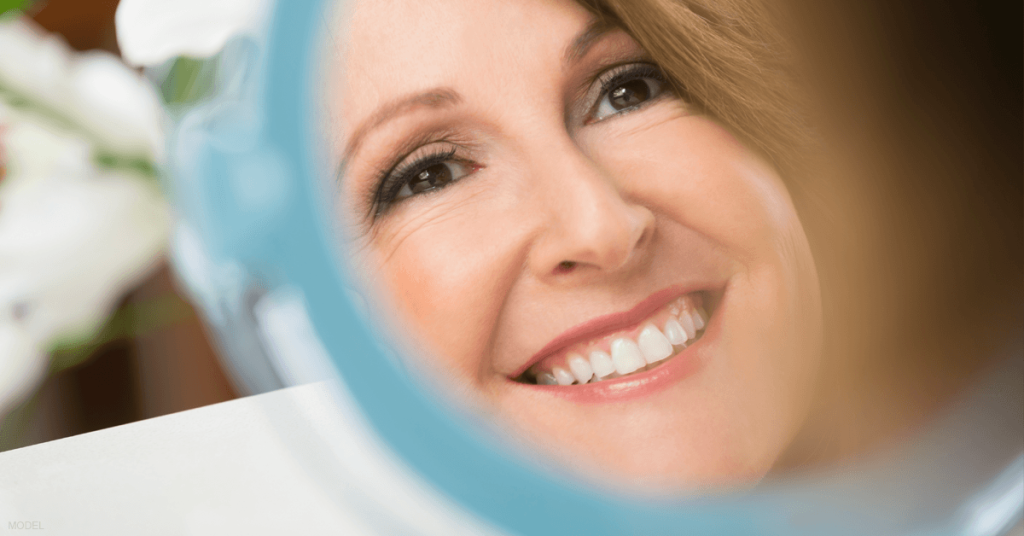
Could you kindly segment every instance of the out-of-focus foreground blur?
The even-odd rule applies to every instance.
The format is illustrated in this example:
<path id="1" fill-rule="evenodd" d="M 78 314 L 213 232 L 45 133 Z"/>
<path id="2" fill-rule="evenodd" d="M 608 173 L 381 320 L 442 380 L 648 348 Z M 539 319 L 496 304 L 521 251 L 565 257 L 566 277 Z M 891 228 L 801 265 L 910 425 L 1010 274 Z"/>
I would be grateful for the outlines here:
<path id="1" fill-rule="evenodd" d="M 0 339 L 2 366 L 3 389 L 26 391 L 8 404 L 0 403 L 0 450 L 8 450 L 228 400 L 238 396 L 221 367 L 195 310 L 176 289 L 164 255 L 167 240 L 166 223 L 158 218 L 160 195 L 145 198 L 147 203 L 136 202 L 131 216 L 143 221 L 110 219 L 103 224 L 130 228 L 127 236 L 110 248 L 124 247 L 124 240 L 141 240 L 145 242 L 128 275 L 113 273 L 116 279 L 100 298 L 112 301 L 84 314 L 89 325 L 82 336 L 68 340 L 42 340 L 35 362 L 23 366 L 40 368 L 31 374 L 12 369 L 12 359 L 32 360 L 31 353 Z M 36 176 L 23 180 L 12 166 L 20 155 L 12 155 L 19 139 L 51 135 L 45 131 L 61 121 L 46 110 L 46 93 L 60 83 L 42 83 L 39 109 L 18 105 L 18 96 L 1 92 L 0 111 L 0 182 L 0 213 L 9 210 L 7 225 L 23 224 L 17 229 L 0 230 L 0 237 L 26 237 L 29 243 L 12 246 L 19 262 L 0 261 L 0 300 L 14 300 L 13 320 L 33 314 L 47 314 L 46 305 L 62 314 L 70 301 L 68 286 L 25 279 L 25 271 L 43 278 L 52 273 L 46 265 L 65 263 L 79 265 L 73 249 L 60 242 L 63 230 L 31 218 L 15 219 L 25 203 Z M 117 0 L 48 0 L 29 4 L 26 14 L 41 28 L 74 49 L 72 64 L 78 78 L 68 83 L 72 90 L 88 92 L 86 74 L 95 77 L 102 94 L 104 76 L 121 77 L 106 63 L 84 51 L 103 51 L 120 56 L 114 31 Z M 57 127 L 54 154 L 67 155 L 63 144 L 75 146 L 79 131 Z M 114 185 L 151 182 L 153 177 L 134 178 L 129 171 L 104 183 L 116 195 L 124 195 Z M 36 211 L 57 210 L 67 216 L 66 226 L 85 230 L 91 223 L 71 221 L 74 208 L 49 205 Z M 49 304 L 36 304 L 48 284 L 60 287 Z M 87 190 L 68 190 L 69 204 L 91 195 Z M 133 166 L 116 164 L 87 172 L 118 174 L 118 169 Z M 91 246 L 99 258 L 106 257 L 100 236 Z M 27 256 L 38 254 L 49 247 L 58 249 L 33 261 Z M 56 51 L 54 65 L 67 64 L 66 57 Z M 19 185 L 26 194 L 14 200 Z M 150 232 L 140 239 L 141 228 L 148 226 Z M 9 197 L 3 197 L 3 186 L 9 186 Z M 24 302 L 18 302 L 18 292 L 25 295 Z M 125 65 L 125 73 L 136 74 Z"/>

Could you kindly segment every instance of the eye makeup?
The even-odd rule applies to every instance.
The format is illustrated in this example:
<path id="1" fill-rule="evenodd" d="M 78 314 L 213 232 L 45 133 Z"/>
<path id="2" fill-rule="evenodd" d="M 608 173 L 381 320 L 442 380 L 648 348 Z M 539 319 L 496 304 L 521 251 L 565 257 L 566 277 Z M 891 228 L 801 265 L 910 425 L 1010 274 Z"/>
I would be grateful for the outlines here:
<path id="1" fill-rule="evenodd" d="M 583 91 L 579 92 L 569 108 L 570 112 L 567 123 L 572 129 L 589 125 L 608 118 L 596 119 L 595 115 L 603 99 L 613 90 L 631 82 L 644 80 L 653 82 L 657 87 L 648 100 L 633 107 L 619 111 L 618 115 L 639 109 L 666 95 L 673 95 L 670 85 L 660 68 L 644 56 L 639 56 L 604 67 L 594 75 L 587 78 L 588 84 Z"/>
<path id="2" fill-rule="evenodd" d="M 418 157 L 409 158 L 378 178 L 378 187 L 371 209 L 374 213 L 374 217 L 379 217 L 394 203 L 404 198 L 440 190 L 482 167 L 457 156 L 458 148 L 454 146 L 447 147 L 439 146 Z M 421 190 L 410 188 L 415 180 L 425 181 L 432 171 L 440 167 L 446 176 L 446 180 L 435 185 L 431 179 L 429 189 Z"/>
<path id="3" fill-rule="evenodd" d="M 406 141 L 395 153 L 401 156 L 387 161 L 385 165 L 370 173 L 373 179 L 367 192 L 367 217 L 372 223 L 384 216 L 396 204 L 413 195 L 421 195 L 440 190 L 485 166 L 476 162 L 474 157 L 479 154 L 476 144 L 467 136 L 449 128 L 444 129 L 429 129 Z M 427 191 L 404 191 L 421 174 L 439 165 L 449 166 L 451 180 L 431 188 Z"/>
<path id="4" fill-rule="evenodd" d="M 444 128 L 428 127 L 409 137 L 390 153 L 401 155 L 388 161 L 370 174 L 373 178 L 366 191 L 366 218 L 371 227 L 396 205 L 403 202 L 409 197 L 435 193 L 472 174 L 484 166 L 480 163 L 479 152 L 471 149 L 477 144 L 470 140 L 477 138 L 451 126 L 455 120 L 447 116 Z M 567 107 L 567 125 L 570 129 L 586 126 L 643 108 L 664 96 L 672 93 L 661 69 L 634 45 L 627 47 L 619 46 L 592 63 L 589 74 L 577 79 L 582 81 Z M 611 90 L 642 80 L 640 88 L 647 88 L 638 104 L 613 110 L 604 117 L 594 116 Z M 435 181 L 435 176 L 444 180 Z"/>
<path id="5" fill-rule="evenodd" d="M 660 68 L 651 63 L 637 63 L 623 65 L 607 70 L 599 79 L 599 90 L 596 98 L 588 111 L 584 124 L 591 124 L 608 118 L 596 116 L 604 100 L 614 90 L 625 86 L 630 83 L 640 81 L 647 88 L 648 96 L 643 102 L 624 108 L 615 110 L 612 115 L 619 115 L 640 109 L 666 94 L 667 82 Z"/>

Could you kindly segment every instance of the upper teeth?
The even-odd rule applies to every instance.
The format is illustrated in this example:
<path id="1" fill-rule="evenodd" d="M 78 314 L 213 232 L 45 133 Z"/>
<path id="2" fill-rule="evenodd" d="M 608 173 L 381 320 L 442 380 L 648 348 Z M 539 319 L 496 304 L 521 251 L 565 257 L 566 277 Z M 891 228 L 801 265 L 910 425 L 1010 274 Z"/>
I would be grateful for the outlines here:
<path id="1" fill-rule="evenodd" d="M 635 341 L 627 337 L 619 337 L 610 342 L 611 355 L 600 350 L 591 351 L 586 358 L 578 352 L 567 355 L 565 366 L 555 366 L 549 371 L 538 371 L 535 376 L 538 384 L 549 385 L 566 385 L 599 381 L 615 374 L 625 375 L 666 359 L 678 351 L 674 347 L 684 346 L 698 337 L 698 332 L 707 325 L 707 313 L 700 307 L 680 307 L 675 302 L 670 308 L 671 315 L 665 323 L 663 331 L 653 324 L 645 325 Z"/>
<path id="2" fill-rule="evenodd" d="M 594 366 L 591 361 L 577 354 L 571 354 L 567 361 L 573 376 L 581 383 L 585 383 L 591 379 L 594 375 Z"/>
<path id="3" fill-rule="evenodd" d="M 639 347 L 642 352 L 647 363 L 653 363 L 664 359 L 672 355 L 673 351 L 672 345 L 668 338 L 656 327 L 652 325 L 647 325 L 640 334 L 638 338 L 638 343 Z"/>
<path id="4" fill-rule="evenodd" d="M 620 375 L 624 375 L 646 366 L 645 357 L 637 343 L 627 338 L 617 338 L 611 344 L 611 356 L 616 370 Z"/>
<path id="5" fill-rule="evenodd" d="M 706 326 L 707 316 L 702 307 L 698 307 L 695 311 L 692 312 L 691 317 L 694 323 L 696 330 L 701 330 Z"/>
<path id="6" fill-rule="evenodd" d="M 664 329 L 664 333 L 670 343 L 674 345 L 680 345 L 685 343 L 690 337 L 689 333 L 684 328 L 676 318 L 671 318 L 666 321 Z"/>
<path id="7" fill-rule="evenodd" d="M 589 358 L 597 379 L 603 378 L 616 372 L 616 368 L 610 355 L 602 351 L 598 350 L 590 353 Z"/>
<path id="8" fill-rule="evenodd" d="M 573 374 L 561 367 L 553 367 L 552 373 L 557 381 L 561 385 L 568 385 L 572 384 L 576 380 Z"/>

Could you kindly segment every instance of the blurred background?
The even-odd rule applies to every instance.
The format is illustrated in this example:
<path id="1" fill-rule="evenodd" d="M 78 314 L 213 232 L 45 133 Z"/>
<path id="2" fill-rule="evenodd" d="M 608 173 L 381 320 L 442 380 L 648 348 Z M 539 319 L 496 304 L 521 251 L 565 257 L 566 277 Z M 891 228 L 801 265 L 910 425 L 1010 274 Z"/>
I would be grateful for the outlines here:
<path id="1" fill-rule="evenodd" d="M 239 396 L 223 371 L 196 311 L 175 287 L 167 261 L 161 257 L 154 268 L 115 305 L 114 312 L 92 342 L 70 348 L 50 350 L 49 368 L 37 390 L 12 408 L 0 423 L 0 451 L 12 449 L 233 399 Z M 45 0 L 28 5 L 26 13 L 38 26 L 61 37 L 76 51 L 101 50 L 119 55 L 115 31 L 115 12 L 119 0 Z"/>

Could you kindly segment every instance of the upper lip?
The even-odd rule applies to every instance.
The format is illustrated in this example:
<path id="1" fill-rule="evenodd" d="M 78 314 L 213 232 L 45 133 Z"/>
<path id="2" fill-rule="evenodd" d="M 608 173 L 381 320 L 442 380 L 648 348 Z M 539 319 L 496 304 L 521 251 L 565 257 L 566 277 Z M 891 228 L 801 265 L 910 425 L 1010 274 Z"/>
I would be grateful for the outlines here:
<path id="1" fill-rule="evenodd" d="M 576 343 L 595 338 L 599 336 L 628 328 L 636 324 L 655 313 L 659 309 L 678 297 L 696 289 L 688 290 L 680 286 L 673 286 L 656 292 L 640 302 L 629 310 L 605 315 L 594 318 L 570 328 L 552 340 L 532 356 L 512 377 L 518 377 L 534 364 L 548 356 Z"/>

